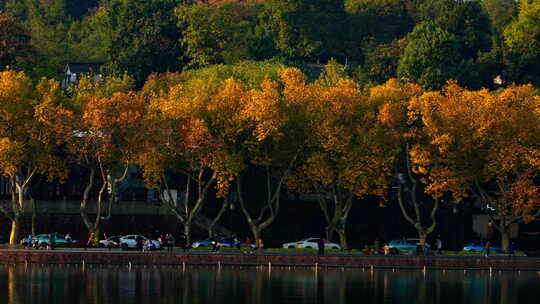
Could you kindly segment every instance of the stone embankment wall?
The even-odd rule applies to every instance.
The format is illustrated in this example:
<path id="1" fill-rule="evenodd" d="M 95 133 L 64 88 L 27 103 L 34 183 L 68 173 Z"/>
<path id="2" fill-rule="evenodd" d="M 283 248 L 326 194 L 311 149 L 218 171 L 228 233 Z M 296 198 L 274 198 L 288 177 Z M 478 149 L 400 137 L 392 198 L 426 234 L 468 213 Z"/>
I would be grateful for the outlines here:
<path id="1" fill-rule="evenodd" d="M 510 257 L 495 256 L 487 258 L 478 256 L 472 257 L 455 257 L 433 256 L 426 257 L 410 256 L 359 256 L 337 255 L 319 256 L 309 255 L 249 254 L 193 253 L 186 254 L 182 253 L 169 253 L 161 252 L 143 253 L 130 251 L 126 252 L 118 251 L 49 251 L 27 250 L 0 250 L 0 263 L 70 264 L 84 264 L 122 265 L 213 265 L 220 267 L 235 265 L 273 267 L 313 267 L 384 268 L 435 269 L 478 269 L 540 271 L 540 259 L 525 257 Z"/>

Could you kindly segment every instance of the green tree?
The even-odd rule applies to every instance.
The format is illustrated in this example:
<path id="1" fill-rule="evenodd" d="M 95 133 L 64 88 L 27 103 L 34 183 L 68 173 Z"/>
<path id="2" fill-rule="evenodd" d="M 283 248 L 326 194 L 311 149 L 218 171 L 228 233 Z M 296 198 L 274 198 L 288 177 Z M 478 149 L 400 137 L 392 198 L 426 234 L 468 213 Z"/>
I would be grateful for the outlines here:
<path id="1" fill-rule="evenodd" d="M 58 77 L 58 72 L 69 56 L 68 47 L 66 36 L 70 20 L 65 13 L 65 0 L 52 0 L 46 1 L 26 0 L 26 4 L 28 12 L 28 23 L 31 30 L 31 43 L 38 53 L 38 59 L 34 68 L 33 73 L 34 78 L 45 76 L 52 78 Z"/>
<path id="2" fill-rule="evenodd" d="M 432 22 L 424 22 L 417 25 L 412 33 L 407 36 L 409 42 L 398 64 L 398 75 L 400 78 L 418 83 L 427 89 L 437 89 L 441 87 L 450 79 L 458 79 L 460 75 L 461 58 L 456 54 L 460 54 L 460 45 L 455 36 L 442 29 Z"/>
<path id="3" fill-rule="evenodd" d="M 413 20 L 407 9 L 405 0 L 345 0 L 345 6 L 346 10 L 351 16 L 352 22 L 355 31 L 363 31 L 363 35 L 371 38 L 378 42 L 391 42 L 392 40 L 401 38 L 411 31 L 414 25 Z M 359 38 L 366 38 L 356 36 Z"/>
<path id="4" fill-rule="evenodd" d="M 518 19 L 508 25 L 505 29 L 503 34 L 506 47 L 505 61 L 506 67 L 504 75 L 507 81 L 522 83 L 532 82 L 536 85 L 540 85 L 540 1 L 536 1 L 529 3 L 526 1 L 521 1 Z"/>
<path id="5" fill-rule="evenodd" d="M 434 1 L 427 1 L 422 4 L 420 8 L 420 20 L 433 22 L 439 27 L 453 35 L 460 42 L 461 46 L 460 55 L 465 59 L 476 59 L 479 52 L 488 51 L 491 46 L 491 30 L 489 17 L 478 0 L 469 1 L 461 0 L 436 0 Z"/>
<path id="6" fill-rule="evenodd" d="M 176 11 L 182 31 L 181 43 L 185 49 L 185 55 L 190 58 L 189 66 L 201 66 L 218 63 L 233 63 L 243 60 L 258 60 L 272 57 L 275 53 L 271 40 L 266 37 L 258 24 L 258 16 L 264 7 L 260 4 L 251 2 L 225 2 L 210 6 L 199 4 L 178 7 Z"/>
<path id="7" fill-rule="evenodd" d="M 14 69 L 22 69 L 26 70 L 29 69 L 34 53 L 32 48 L 30 45 L 30 36 L 27 29 L 13 17 L 7 13 L 0 13 L 0 70 L 3 69 L 7 66 Z"/>
<path id="8" fill-rule="evenodd" d="M 14 16 L 17 20 L 21 21 L 25 21 L 27 18 L 27 10 L 26 3 L 25 1 L 15 0 L 6 0 L 3 9 L 7 12 Z"/>
<path id="9" fill-rule="evenodd" d="M 261 16 L 261 25 L 273 41 L 281 56 L 290 60 L 317 61 L 326 61 L 333 57 L 343 61 L 349 52 L 357 52 L 357 50 L 344 47 L 347 37 L 347 20 L 343 0 L 269 0 L 266 4 L 266 9 Z"/>
<path id="10" fill-rule="evenodd" d="M 399 39 L 391 42 L 377 45 L 376 47 L 366 52 L 366 55 L 364 65 L 364 71 L 368 79 L 374 83 L 381 84 L 392 78 L 397 78 L 397 70 L 399 61 L 404 52 L 407 45 L 407 39 Z"/>
<path id="11" fill-rule="evenodd" d="M 82 21 L 79 26 L 73 27 L 70 32 L 71 42 L 74 49 L 76 46 L 75 57 L 87 61 L 105 61 L 105 71 L 113 75 L 119 76 L 127 72 L 136 80 L 137 85 L 142 85 L 147 76 L 153 72 L 175 71 L 180 69 L 182 63 L 179 58 L 182 54 L 179 42 L 180 34 L 176 25 L 177 20 L 174 14 L 174 8 L 184 0 L 157 0 L 153 1 L 135 0 L 111 0 L 104 2 Z"/>
<path id="12" fill-rule="evenodd" d="M 518 5 L 517 1 L 513 0 L 482 0 L 481 3 L 485 10 L 489 16 L 492 26 L 492 30 L 496 31 L 501 35 L 505 27 L 510 23 L 511 23 L 516 16 L 518 11 Z"/>
<path id="13" fill-rule="evenodd" d="M 108 61 L 107 68 L 113 74 L 122 74 L 126 72 L 133 77 L 140 86 L 151 72 L 177 71 L 181 66 L 179 58 L 182 54 L 179 44 L 179 32 L 176 26 L 177 21 L 173 13 L 174 9 L 183 0 L 158 0 L 154 1 L 136 0 L 114 0 L 109 2 L 107 9 L 109 14 L 109 23 L 112 27 L 113 31 L 107 51 Z"/>
<path id="14" fill-rule="evenodd" d="M 112 33 L 108 17 L 108 10 L 104 7 L 99 7 L 90 14 L 78 21 L 74 21 L 71 25 L 67 37 L 72 60 L 80 62 L 90 62 L 103 63 L 107 61 L 107 51 L 112 44 L 111 33 Z"/>

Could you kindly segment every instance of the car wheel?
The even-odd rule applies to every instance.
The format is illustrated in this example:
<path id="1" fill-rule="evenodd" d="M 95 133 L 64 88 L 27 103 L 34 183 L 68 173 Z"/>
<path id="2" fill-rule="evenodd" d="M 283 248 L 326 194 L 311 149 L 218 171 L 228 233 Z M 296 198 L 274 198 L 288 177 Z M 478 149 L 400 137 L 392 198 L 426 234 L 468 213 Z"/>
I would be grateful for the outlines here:
<path id="1" fill-rule="evenodd" d="M 98 246 L 99 248 L 103 248 L 106 246 L 102 243 L 99 243 Z"/>
<path id="2" fill-rule="evenodd" d="M 335 250 L 339 249 L 339 248 L 335 246 L 333 247 L 331 248 L 333 249 L 337 249 Z"/>
<path id="3" fill-rule="evenodd" d="M 293 246 L 289 246 L 286 248 L 296 248 Z"/>
<path id="4" fill-rule="evenodd" d="M 312 248 L 311 246 L 307 246 L 303 248 L 309 249 L 313 249 Z"/>
<path id="5" fill-rule="evenodd" d="M 121 249 L 124 250 L 128 250 L 128 245 L 126 243 L 122 243 L 121 245 Z"/>

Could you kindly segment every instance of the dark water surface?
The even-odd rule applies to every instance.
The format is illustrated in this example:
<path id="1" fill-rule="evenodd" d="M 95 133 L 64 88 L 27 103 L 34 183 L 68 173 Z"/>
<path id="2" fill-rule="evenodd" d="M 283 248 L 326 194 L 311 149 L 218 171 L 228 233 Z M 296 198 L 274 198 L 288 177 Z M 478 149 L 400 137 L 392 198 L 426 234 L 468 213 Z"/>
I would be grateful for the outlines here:
<path id="1" fill-rule="evenodd" d="M 336 269 L 315 271 L 311 269 L 283 269 L 273 268 L 270 273 L 268 269 L 242 268 L 224 268 L 186 267 L 184 272 L 182 267 L 133 267 L 130 271 L 127 267 L 111 266 L 88 266 L 83 270 L 81 266 L 50 266 L 0 265 L 0 304 L 38 303 L 43 304 L 84 304 L 203 303 L 230 304 L 319 303 L 344 304 L 349 303 L 540 303 L 540 274 L 536 272 L 494 272 L 490 275 L 489 271 L 452 271 L 428 270 L 425 274 L 420 271 L 408 270 L 377 270 L 373 271 L 357 269 L 342 270 Z"/>

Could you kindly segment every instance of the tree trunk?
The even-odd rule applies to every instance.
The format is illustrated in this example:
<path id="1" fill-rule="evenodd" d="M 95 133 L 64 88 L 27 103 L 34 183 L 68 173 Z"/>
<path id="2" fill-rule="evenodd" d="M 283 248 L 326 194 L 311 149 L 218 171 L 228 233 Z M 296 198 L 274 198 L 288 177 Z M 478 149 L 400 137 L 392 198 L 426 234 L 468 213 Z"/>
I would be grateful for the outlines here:
<path id="1" fill-rule="evenodd" d="M 96 245 L 100 238 L 100 228 L 101 206 L 101 198 L 106 188 L 107 184 L 103 184 L 98 195 L 96 202 L 96 213 L 94 222 L 92 222 L 88 215 L 86 211 L 86 205 L 88 201 L 90 191 L 93 187 L 94 183 L 95 169 L 91 167 L 90 172 L 89 180 L 84 190 L 83 195 L 80 206 L 80 213 L 82 220 L 89 232 L 94 234 L 94 241 Z"/>
<path id="2" fill-rule="evenodd" d="M 341 228 L 340 229 L 336 229 L 336 233 L 337 232 L 339 236 L 340 244 L 341 248 L 344 250 L 348 249 L 348 242 L 346 232 L 346 230 Z"/>
<path id="3" fill-rule="evenodd" d="M 261 233 L 262 229 L 258 226 L 253 224 L 250 224 L 250 228 L 254 238 L 253 240 L 253 244 L 257 247 L 262 243 Z"/>
<path id="4" fill-rule="evenodd" d="M 330 241 L 332 241 L 334 234 L 335 230 L 332 225 L 329 224 L 325 229 L 326 239 Z"/>
<path id="5" fill-rule="evenodd" d="M 422 248 L 426 248 L 426 241 L 428 234 L 423 230 L 417 229 L 418 234 L 419 238 L 420 246 L 421 244 Z"/>
<path id="6" fill-rule="evenodd" d="M 340 245 L 343 249 L 348 248 L 346 233 L 346 226 L 349 213 L 352 207 L 353 194 L 339 187 L 335 184 L 331 184 L 330 188 L 322 188 L 317 191 L 325 194 L 320 194 L 319 201 L 319 205 L 327 223 L 326 232 L 326 239 L 333 242 L 334 232 L 338 234 Z M 328 199 L 328 194 L 330 194 L 332 198 Z"/>
<path id="7" fill-rule="evenodd" d="M 508 253 L 509 246 L 510 242 L 509 232 L 507 228 L 508 227 L 501 227 L 500 231 L 501 235 L 501 250 L 502 248 L 503 252 Z"/>
<path id="8" fill-rule="evenodd" d="M 21 218 L 22 216 L 16 213 L 11 220 L 11 229 L 9 243 L 11 245 L 15 245 L 19 243 L 19 234 L 20 230 Z"/>
<path id="9" fill-rule="evenodd" d="M 211 222 L 207 229 L 209 237 L 212 237 L 214 234 L 214 228 L 222 217 L 226 210 L 229 208 L 230 204 L 227 196 L 226 195 L 223 199 L 222 207 L 220 209 L 218 213 L 214 219 Z"/>
<path id="10" fill-rule="evenodd" d="M 183 227 L 184 225 L 184 230 L 185 242 L 186 246 L 189 246 L 191 243 L 191 222 L 185 221 Z"/>

